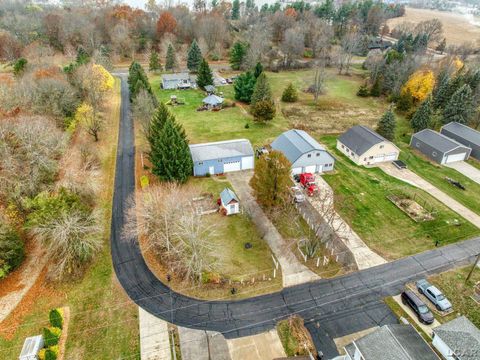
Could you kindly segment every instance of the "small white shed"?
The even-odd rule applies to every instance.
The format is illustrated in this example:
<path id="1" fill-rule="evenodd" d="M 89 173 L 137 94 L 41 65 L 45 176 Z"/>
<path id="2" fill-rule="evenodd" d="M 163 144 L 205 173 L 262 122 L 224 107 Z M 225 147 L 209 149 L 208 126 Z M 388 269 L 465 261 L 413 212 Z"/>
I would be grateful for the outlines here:
<path id="1" fill-rule="evenodd" d="M 19 355 L 19 360 L 37 360 L 39 359 L 38 354 L 40 350 L 44 347 L 44 343 L 43 336 L 41 335 L 36 335 L 38 336 L 29 337 L 25 339 L 20 356 Z"/>
<path id="2" fill-rule="evenodd" d="M 225 210 L 226 215 L 230 215 L 237 214 L 240 212 L 240 205 L 239 200 L 235 193 L 230 189 L 226 188 L 221 192 L 220 197 L 220 202 L 221 208 Z"/>

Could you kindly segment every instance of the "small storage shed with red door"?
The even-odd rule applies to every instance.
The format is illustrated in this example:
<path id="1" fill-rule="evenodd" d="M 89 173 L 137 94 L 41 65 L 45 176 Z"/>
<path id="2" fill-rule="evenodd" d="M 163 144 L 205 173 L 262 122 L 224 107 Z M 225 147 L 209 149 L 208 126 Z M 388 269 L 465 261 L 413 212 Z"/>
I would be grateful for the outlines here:
<path id="1" fill-rule="evenodd" d="M 228 215 L 238 214 L 240 211 L 240 203 L 238 198 L 234 192 L 230 189 L 229 188 L 225 188 L 220 194 L 220 205 L 225 214 Z"/>

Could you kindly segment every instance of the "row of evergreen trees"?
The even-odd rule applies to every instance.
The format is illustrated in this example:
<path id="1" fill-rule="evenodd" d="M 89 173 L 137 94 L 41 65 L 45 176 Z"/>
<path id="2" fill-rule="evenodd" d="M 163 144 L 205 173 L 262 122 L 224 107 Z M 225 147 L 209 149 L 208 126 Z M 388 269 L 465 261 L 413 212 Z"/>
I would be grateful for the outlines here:
<path id="1" fill-rule="evenodd" d="M 411 118 L 411 126 L 416 131 L 434 127 L 439 123 L 444 124 L 451 122 L 458 122 L 464 124 L 469 124 L 475 113 L 475 105 L 477 101 L 475 95 L 480 87 L 480 70 L 471 70 L 469 71 L 462 71 L 454 76 L 452 76 L 446 71 L 442 71 L 439 75 L 434 89 L 431 95 L 421 103 L 419 107 Z"/>
<path id="2" fill-rule="evenodd" d="M 128 81 L 130 92 L 130 99 L 133 101 L 140 91 L 145 91 L 153 97 L 156 109 L 154 114 L 146 129 L 146 137 L 150 147 L 148 155 L 152 168 L 152 173 L 164 181 L 173 181 L 183 183 L 187 181 L 192 172 L 193 165 L 190 153 L 186 134 L 182 126 L 176 120 L 174 116 L 163 102 L 159 104 L 153 92 L 145 72 L 141 65 L 137 62 L 133 62 L 130 67 Z"/>

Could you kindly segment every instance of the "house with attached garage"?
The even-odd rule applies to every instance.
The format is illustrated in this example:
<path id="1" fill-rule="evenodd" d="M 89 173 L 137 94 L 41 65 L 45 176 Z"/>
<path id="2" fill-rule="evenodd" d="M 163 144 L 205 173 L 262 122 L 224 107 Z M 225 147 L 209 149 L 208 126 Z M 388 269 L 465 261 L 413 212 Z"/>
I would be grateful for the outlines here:
<path id="1" fill-rule="evenodd" d="M 193 85 L 189 73 L 186 72 L 184 73 L 162 74 L 162 89 L 168 90 L 177 89 L 190 89 Z"/>
<path id="2" fill-rule="evenodd" d="M 432 160 L 440 164 L 446 164 L 466 160 L 469 158 L 472 149 L 442 134 L 430 129 L 425 129 L 413 135 L 410 142 L 410 147 L 422 153 Z"/>
<path id="3" fill-rule="evenodd" d="M 305 131 L 293 129 L 283 133 L 273 141 L 271 145 L 272 149 L 282 152 L 290 162 L 292 165 L 292 174 L 309 173 L 319 173 L 333 170 L 335 161 L 334 157 L 321 145 L 307 133 Z"/>
<path id="4" fill-rule="evenodd" d="M 455 140 L 463 145 L 468 147 L 472 149 L 470 156 L 480 160 L 480 132 L 468 126 L 461 124 L 457 122 L 451 122 L 442 127 L 440 133 L 450 138 Z"/>
<path id="5" fill-rule="evenodd" d="M 254 165 L 254 152 L 251 143 L 245 139 L 237 139 L 233 140 L 196 144 L 189 146 L 193 162 L 193 172 L 194 176 L 214 175 L 243 170 L 253 169 Z"/>
<path id="6" fill-rule="evenodd" d="M 447 360 L 476 360 L 480 359 L 480 330 L 464 316 L 461 316 L 457 318 L 441 325 L 433 329 L 433 339 L 432 344 L 443 357 Z"/>
<path id="7" fill-rule="evenodd" d="M 439 360 L 439 358 L 432 349 L 412 325 L 398 324 L 389 324 L 376 329 L 364 336 L 356 340 L 344 347 L 345 355 L 334 358 L 334 360 Z"/>
<path id="8" fill-rule="evenodd" d="M 337 149 L 358 165 L 371 165 L 377 163 L 393 161 L 397 160 L 399 156 L 400 150 L 397 146 L 366 126 L 357 125 L 348 130 L 337 139 Z"/>

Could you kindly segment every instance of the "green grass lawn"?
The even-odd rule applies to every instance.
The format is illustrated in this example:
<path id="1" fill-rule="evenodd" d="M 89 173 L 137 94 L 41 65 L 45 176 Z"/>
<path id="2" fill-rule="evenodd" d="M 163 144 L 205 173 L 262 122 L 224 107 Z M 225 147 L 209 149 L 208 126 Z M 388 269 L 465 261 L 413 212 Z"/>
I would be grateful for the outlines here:
<path id="1" fill-rule="evenodd" d="M 400 159 L 406 162 L 409 169 L 413 171 L 432 184 L 474 212 L 480 215 L 480 185 L 474 181 L 463 175 L 459 172 L 449 167 L 436 164 L 428 160 L 422 155 L 406 145 L 400 144 L 401 150 Z M 452 185 L 444 179 L 448 177 L 460 182 L 466 187 L 466 190 L 462 190 Z"/>
<path id="2" fill-rule="evenodd" d="M 467 164 L 468 163 L 476 168 L 480 170 L 480 161 L 471 157 L 471 158 L 467 160 Z"/>
<path id="3" fill-rule="evenodd" d="M 332 136 L 324 136 L 320 140 L 329 147 L 336 159 L 336 172 L 332 174 L 327 174 L 323 176 L 334 190 L 336 196 L 344 200 L 344 206 L 337 208 L 342 216 L 367 244 L 372 249 L 387 259 L 395 259 L 433 248 L 436 239 L 443 245 L 456 242 L 479 234 L 480 230 L 468 222 L 423 191 L 387 175 L 381 170 L 377 168 L 368 169 L 356 165 L 335 149 L 336 137 Z M 436 210 L 436 218 L 432 221 L 416 223 L 387 199 L 387 195 L 399 192 L 419 196 Z M 456 218 L 461 225 L 455 227 L 452 223 Z"/>
<path id="4" fill-rule="evenodd" d="M 480 271 L 477 267 L 469 281 L 470 282 L 465 283 L 466 278 L 472 266 L 454 270 L 430 277 L 429 280 L 440 289 L 453 305 L 454 313 L 439 319 L 439 321 L 444 322 L 451 320 L 460 314 L 464 315 L 478 327 L 480 328 L 480 306 L 471 297 L 474 293 L 474 287 L 476 283 L 480 281 Z"/>
<path id="5" fill-rule="evenodd" d="M 240 106 L 224 109 L 218 112 L 207 111 L 197 112 L 196 109 L 202 105 L 202 100 L 206 96 L 204 92 L 200 90 L 164 90 L 160 89 L 160 76 L 154 76 L 151 81 L 155 92 L 160 100 L 165 102 L 169 100 L 171 95 L 175 95 L 180 99 L 184 100 L 186 104 L 170 108 L 177 119 L 184 127 L 191 143 L 205 142 L 226 140 L 240 138 L 245 138 L 250 140 L 254 146 L 267 144 L 274 140 L 277 136 L 288 128 L 287 121 L 280 115 L 276 116 L 273 120 L 266 124 L 255 123 L 250 115 L 241 110 Z M 218 87 L 218 91 L 223 91 L 226 98 L 233 100 L 233 86 Z M 248 111 L 248 105 L 243 105 L 246 111 Z M 248 124 L 249 128 L 244 127 Z"/>

